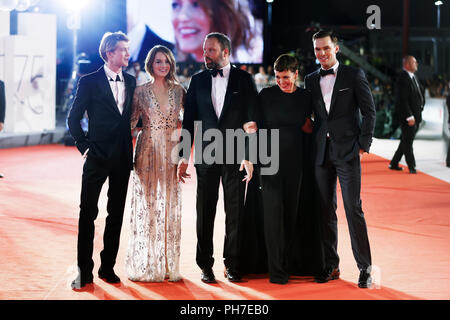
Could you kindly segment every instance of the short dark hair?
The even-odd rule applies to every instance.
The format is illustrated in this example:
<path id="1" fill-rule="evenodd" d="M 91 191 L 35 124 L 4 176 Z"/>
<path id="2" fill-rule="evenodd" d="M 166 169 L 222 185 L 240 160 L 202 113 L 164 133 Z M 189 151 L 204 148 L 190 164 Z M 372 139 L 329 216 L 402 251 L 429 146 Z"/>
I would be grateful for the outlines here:
<path id="1" fill-rule="evenodd" d="M 338 43 L 338 39 L 334 32 L 331 30 L 327 30 L 321 29 L 313 35 L 312 40 L 313 41 L 317 39 L 323 38 L 330 37 L 331 41 L 336 45 Z"/>
<path id="2" fill-rule="evenodd" d="M 288 70 L 293 72 L 294 73 L 299 69 L 299 65 L 298 60 L 294 57 L 290 55 L 286 54 L 283 54 L 278 57 L 274 63 L 274 70 L 278 71 L 279 72 L 286 71 Z"/>
<path id="3" fill-rule="evenodd" d="M 226 48 L 228 49 L 230 54 L 231 54 L 231 42 L 230 38 L 226 35 L 222 33 L 216 32 L 211 32 L 213 33 L 210 33 L 206 36 L 205 40 L 207 39 L 214 38 L 218 41 L 220 45 L 222 50 L 223 50 Z"/>

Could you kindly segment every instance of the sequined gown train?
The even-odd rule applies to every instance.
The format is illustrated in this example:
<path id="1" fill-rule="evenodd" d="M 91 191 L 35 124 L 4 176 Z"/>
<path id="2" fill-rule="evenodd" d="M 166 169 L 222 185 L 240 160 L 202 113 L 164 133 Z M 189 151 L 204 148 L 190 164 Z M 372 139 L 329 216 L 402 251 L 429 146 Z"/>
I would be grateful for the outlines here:
<path id="1" fill-rule="evenodd" d="M 179 85 L 174 84 L 169 87 L 169 107 L 160 105 L 152 89 L 153 83 L 147 83 L 136 88 L 132 108 L 131 124 L 133 129 L 141 117 L 143 127 L 137 138 L 134 159 L 134 170 L 132 174 L 132 202 L 130 236 L 126 261 L 126 270 L 129 279 L 135 281 L 156 282 L 163 281 L 168 276 L 170 281 L 180 281 L 179 265 L 181 229 L 181 189 L 176 177 L 176 167 L 171 158 L 172 152 L 178 141 L 171 141 L 171 137 L 181 117 L 183 109 L 184 89 Z"/>

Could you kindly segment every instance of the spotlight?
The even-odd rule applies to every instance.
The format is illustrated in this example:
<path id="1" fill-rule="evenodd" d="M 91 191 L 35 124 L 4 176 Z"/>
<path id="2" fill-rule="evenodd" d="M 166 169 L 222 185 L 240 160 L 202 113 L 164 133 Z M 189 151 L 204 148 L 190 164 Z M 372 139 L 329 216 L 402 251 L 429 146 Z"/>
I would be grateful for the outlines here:
<path id="1" fill-rule="evenodd" d="M 78 1 L 70 0 L 64 0 L 62 1 L 65 7 L 70 11 L 79 11 L 85 7 L 86 7 L 89 1 L 87 0 L 76 0 Z"/>
<path id="2" fill-rule="evenodd" d="M 439 0 L 437 2 L 436 0 L 434 4 L 437 6 L 443 5 L 443 2 Z"/>

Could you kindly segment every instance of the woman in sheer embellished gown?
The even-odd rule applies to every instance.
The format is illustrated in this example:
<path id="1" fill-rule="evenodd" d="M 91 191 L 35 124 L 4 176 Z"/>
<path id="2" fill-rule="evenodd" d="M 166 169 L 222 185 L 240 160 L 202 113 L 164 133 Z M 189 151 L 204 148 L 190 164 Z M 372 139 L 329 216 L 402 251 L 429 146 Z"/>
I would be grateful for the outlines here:
<path id="1" fill-rule="evenodd" d="M 176 162 L 172 161 L 172 152 L 177 144 L 177 139 L 172 137 L 177 128 L 182 116 L 185 91 L 175 78 L 175 60 L 170 50 L 163 46 L 154 46 L 148 54 L 145 63 L 145 69 L 152 76 L 152 81 L 136 88 L 133 101 L 131 121 L 132 128 L 136 127 L 137 122 L 141 118 L 143 126 L 137 138 L 134 159 L 134 170 L 132 176 L 132 202 L 130 236 L 126 262 L 126 270 L 129 279 L 134 281 L 153 282 L 161 282 L 167 278 L 171 281 L 177 281 L 181 279 L 179 269 L 181 226 L 181 191 L 176 175 Z"/>

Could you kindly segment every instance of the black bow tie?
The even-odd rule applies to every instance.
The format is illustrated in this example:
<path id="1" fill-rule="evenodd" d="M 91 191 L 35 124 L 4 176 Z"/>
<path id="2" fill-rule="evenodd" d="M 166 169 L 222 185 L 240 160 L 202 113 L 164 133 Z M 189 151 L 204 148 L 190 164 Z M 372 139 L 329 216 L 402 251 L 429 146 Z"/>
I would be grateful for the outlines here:
<path id="1" fill-rule="evenodd" d="M 323 77 L 327 75 L 333 75 L 334 73 L 334 69 L 332 68 L 327 70 L 321 69 L 320 69 L 319 73 L 321 77 Z"/>
<path id="2" fill-rule="evenodd" d="M 111 81 L 121 82 L 123 80 L 121 80 L 119 75 L 118 74 L 115 80 L 114 80 L 111 78 L 108 80 Z"/>
<path id="3" fill-rule="evenodd" d="M 218 73 L 219 74 L 220 74 L 221 77 L 223 77 L 223 70 L 221 69 L 211 69 L 210 72 L 213 77 L 216 77 Z"/>

